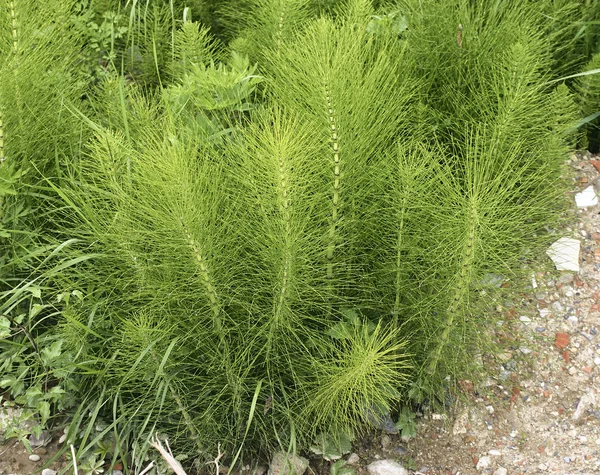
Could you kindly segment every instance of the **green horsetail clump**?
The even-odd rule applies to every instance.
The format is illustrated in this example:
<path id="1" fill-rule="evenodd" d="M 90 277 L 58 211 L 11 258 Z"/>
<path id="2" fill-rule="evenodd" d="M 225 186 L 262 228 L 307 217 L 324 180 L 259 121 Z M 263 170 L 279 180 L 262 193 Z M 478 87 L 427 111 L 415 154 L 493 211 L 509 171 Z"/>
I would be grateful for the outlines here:
<path id="1" fill-rule="evenodd" d="M 115 431 L 130 432 L 133 447 L 146 444 L 157 431 L 192 462 L 204 463 L 223 451 L 231 462 L 242 446 L 247 454 L 306 449 L 320 434 L 362 434 L 411 404 L 443 405 L 457 379 L 477 372 L 475 355 L 491 350 L 490 330 L 495 302 L 511 291 L 489 284 L 494 278 L 517 279 L 550 241 L 546 229 L 557 221 L 564 204 L 562 165 L 578 110 L 567 87 L 550 82 L 554 40 L 540 28 L 542 10 L 527 3 L 503 0 L 489 2 L 404 0 L 388 10 L 376 11 L 371 1 L 321 2 L 294 0 L 231 1 L 222 24 L 232 23 L 235 8 L 241 10 L 239 24 L 231 27 L 231 45 L 222 44 L 179 3 L 159 6 L 145 18 L 139 2 L 132 2 L 128 43 L 132 59 L 141 50 L 146 75 L 122 74 L 127 65 L 115 65 L 79 100 L 75 97 L 77 64 L 66 62 L 64 76 L 69 119 L 81 119 L 81 137 L 73 138 L 72 122 L 52 123 L 52 110 L 38 111 L 45 130 L 27 114 L 15 113 L 30 96 L 42 101 L 44 92 L 19 75 L 38 71 L 15 51 L 10 9 L 3 17 L 4 50 L 12 59 L 0 71 L 12 95 L 0 91 L 8 161 L 14 155 L 35 164 L 54 193 L 52 237 L 73 243 L 61 250 L 69 264 L 46 285 L 77 296 L 47 318 L 55 325 L 49 331 L 74 366 L 69 376 L 87 404 L 94 400 L 100 417 L 111 418 Z M 51 147 L 41 140 L 54 131 L 58 137 Z M 36 129 L 35 150 L 23 143 Z M 77 418 L 69 434 L 77 433 Z"/>

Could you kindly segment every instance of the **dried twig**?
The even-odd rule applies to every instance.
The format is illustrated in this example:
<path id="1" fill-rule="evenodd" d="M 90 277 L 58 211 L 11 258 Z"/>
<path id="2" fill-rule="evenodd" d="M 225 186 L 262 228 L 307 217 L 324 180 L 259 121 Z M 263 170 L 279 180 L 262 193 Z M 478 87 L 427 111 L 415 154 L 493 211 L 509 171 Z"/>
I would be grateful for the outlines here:
<path id="1" fill-rule="evenodd" d="M 223 452 L 221 452 L 220 445 L 220 443 L 218 443 L 218 452 L 217 457 L 212 461 L 206 463 L 209 464 L 214 463 L 215 465 L 215 474 L 218 475 L 219 475 L 219 465 L 220 459 L 226 454 Z"/>
<path id="2" fill-rule="evenodd" d="M 153 439 L 150 443 L 161 455 L 171 468 L 177 475 L 187 475 L 187 474 L 181 465 L 170 452 L 165 449 L 161 442 L 155 434 Z"/>

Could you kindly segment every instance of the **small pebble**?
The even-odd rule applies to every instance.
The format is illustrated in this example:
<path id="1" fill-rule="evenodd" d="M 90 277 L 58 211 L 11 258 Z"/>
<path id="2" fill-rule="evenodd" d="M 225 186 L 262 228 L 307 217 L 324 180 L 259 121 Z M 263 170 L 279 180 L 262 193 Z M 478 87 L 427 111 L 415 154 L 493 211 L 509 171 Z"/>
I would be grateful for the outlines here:
<path id="1" fill-rule="evenodd" d="M 574 316 L 569 316 L 567 319 L 567 320 L 571 325 L 576 326 L 578 323 L 578 318 Z"/>
<path id="2" fill-rule="evenodd" d="M 477 463 L 476 468 L 480 470 L 483 469 L 487 468 L 491 465 L 491 461 L 490 457 L 486 456 L 484 456 L 480 458 Z"/>
<path id="3" fill-rule="evenodd" d="M 542 308 L 538 310 L 540 317 L 545 318 L 549 316 L 550 314 L 550 313 L 549 309 L 545 308 Z"/>
<path id="4" fill-rule="evenodd" d="M 597 365 L 600 365 L 600 357 L 595 357 L 594 359 L 594 363 Z"/>
<path id="5" fill-rule="evenodd" d="M 526 316 L 520 316 L 519 319 L 521 322 L 527 325 L 530 323 L 531 323 L 531 318 L 530 318 Z"/>
<path id="6" fill-rule="evenodd" d="M 521 353 L 525 354 L 526 355 L 531 353 L 533 351 L 530 349 L 525 347 L 521 347 L 520 349 Z"/>
<path id="7" fill-rule="evenodd" d="M 41 457 L 39 455 L 35 454 L 30 454 L 32 455 L 29 455 L 28 459 L 33 462 L 37 462 L 40 461 Z"/>
<path id="8" fill-rule="evenodd" d="M 567 456 L 565 458 L 564 456 L 564 461 L 567 463 L 571 463 L 571 458 Z"/>
<path id="9" fill-rule="evenodd" d="M 536 327 L 536 331 L 539 333 L 544 333 L 542 332 L 546 331 L 546 328 L 545 327 Z"/>
<path id="10" fill-rule="evenodd" d="M 545 464 L 542 463 L 538 465 L 538 469 L 541 471 L 546 471 L 548 468 L 549 467 Z"/>
<path id="11" fill-rule="evenodd" d="M 573 281 L 574 277 L 574 274 L 566 273 L 567 274 L 563 274 L 559 277 L 558 281 L 563 284 L 569 284 Z"/>
<path id="12" fill-rule="evenodd" d="M 394 453 L 401 457 L 404 457 L 407 453 L 407 449 L 402 446 L 398 446 L 393 449 L 393 451 Z"/>
<path id="13" fill-rule="evenodd" d="M 487 411 L 489 414 L 493 414 L 494 412 L 494 407 L 490 405 L 485 407 Z"/>
<path id="14" fill-rule="evenodd" d="M 360 459 L 358 455 L 359 454 L 353 453 L 348 457 L 347 462 L 348 464 L 353 465 L 358 463 Z"/>
<path id="15" fill-rule="evenodd" d="M 502 467 L 498 467 L 493 473 L 493 475 L 507 475 L 508 472 L 506 468 Z"/>
<path id="16" fill-rule="evenodd" d="M 499 450 L 491 449 L 493 450 L 489 450 L 488 454 L 494 456 L 498 456 L 502 455 L 500 451 Z"/>
<path id="17" fill-rule="evenodd" d="M 51 469 L 45 468 L 47 469 L 43 469 L 41 475 L 57 475 L 57 471 Z"/>

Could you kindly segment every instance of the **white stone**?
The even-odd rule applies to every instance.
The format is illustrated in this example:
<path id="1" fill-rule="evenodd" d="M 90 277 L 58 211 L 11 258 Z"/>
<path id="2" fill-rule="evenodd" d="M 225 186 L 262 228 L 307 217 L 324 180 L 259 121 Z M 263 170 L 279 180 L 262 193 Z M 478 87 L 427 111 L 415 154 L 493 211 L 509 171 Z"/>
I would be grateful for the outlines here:
<path id="1" fill-rule="evenodd" d="M 368 473 L 371 475 L 408 475 L 409 472 L 400 464 L 393 460 L 388 459 L 384 459 L 373 462 L 367 466 Z"/>
<path id="2" fill-rule="evenodd" d="M 494 456 L 500 456 L 502 455 L 500 451 L 495 449 L 491 449 L 493 450 L 489 450 L 488 454 Z"/>
<path id="3" fill-rule="evenodd" d="M 490 414 L 494 414 L 495 411 L 493 406 L 490 405 L 485 407 L 487 412 Z"/>
<path id="4" fill-rule="evenodd" d="M 507 469 L 503 467 L 498 467 L 493 473 L 493 475 L 507 475 L 508 473 Z"/>
<path id="5" fill-rule="evenodd" d="M 527 324 L 531 323 L 531 318 L 530 318 L 527 316 L 521 316 L 520 315 L 519 320 L 526 325 L 529 325 Z"/>
<path id="6" fill-rule="evenodd" d="M 273 456 L 268 472 L 268 475 L 302 475 L 306 470 L 309 463 L 307 459 L 299 456 L 282 452 L 276 452 Z"/>
<path id="7" fill-rule="evenodd" d="M 580 243 L 579 239 L 575 239 L 563 237 L 554 242 L 546 252 L 554 263 L 557 270 L 565 270 L 579 272 L 579 263 Z"/>
<path id="8" fill-rule="evenodd" d="M 594 363 L 597 365 L 600 365 L 600 357 L 595 357 L 594 359 Z"/>
<path id="9" fill-rule="evenodd" d="M 524 347 L 520 347 L 520 352 L 526 355 L 526 354 L 530 354 L 532 351 L 531 349 Z"/>
<path id="10" fill-rule="evenodd" d="M 482 456 L 478 461 L 476 467 L 479 471 L 480 470 L 487 468 L 491 465 L 491 461 L 490 457 L 486 456 Z"/>
<path id="11" fill-rule="evenodd" d="M 594 393 L 590 390 L 588 393 L 581 397 L 576 409 L 572 416 L 572 422 L 580 422 L 583 416 L 587 409 L 594 406 L 596 402 Z"/>
<path id="12" fill-rule="evenodd" d="M 454 424 L 452 430 L 454 436 L 467 433 L 467 425 L 469 422 L 469 415 L 467 410 L 462 410 L 458 416 L 457 416 Z"/>
<path id="13" fill-rule="evenodd" d="M 41 475 L 57 475 L 57 471 L 55 471 L 51 469 L 45 468 L 47 469 L 43 469 Z M 113 473 L 114 475 L 114 472 Z"/>
<path id="14" fill-rule="evenodd" d="M 598 204 L 598 198 L 594 189 L 593 185 L 591 185 L 575 195 L 575 199 L 577 206 L 581 208 L 584 207 L 594 206 Z"/>
<path id="15" fill-rule="evenodd" d="M 40 461 L 41 457 L 39 455 L 35 454 L 30 454 L 32 455 L 29 455 L 28 459 L 33 462 L 37 462 Z"/>
<path id="16" fill-rule="evenodd" d="M 546 471 L 548 468 L 549 467 L 545 464 L 542 463 L 538 465 L 538 469 L 541 471 Z"/>
<path id="17" fill-rule="evenodd" d="M 353 465 L 358 464 L 360 460 L 360 459 L 358 455 L 359 454 L 353 453 L 348 457 L 347 462 L 348 464 Z"/>

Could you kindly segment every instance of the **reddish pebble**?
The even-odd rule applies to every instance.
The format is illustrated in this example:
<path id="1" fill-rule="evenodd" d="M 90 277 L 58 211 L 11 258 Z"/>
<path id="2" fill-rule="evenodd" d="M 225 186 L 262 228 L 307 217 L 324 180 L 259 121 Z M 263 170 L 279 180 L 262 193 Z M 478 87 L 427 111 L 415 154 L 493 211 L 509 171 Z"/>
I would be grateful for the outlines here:
<path id="1" fill-rule="evenodd" d="M 570 338 L 569 334 L 561 332 L 557 332 L 556 334 L 555 345 L 558 349 L 562 349 L 566 348 L 569 344 L 570 342 Z"/>
<path id="2" fill-rule="evenodd" d="M 588 183 L 588 178 L 584 176 L 579 179 L 579 183 L 585 184 Z"/>
<path id="3" fill-rule="evenodd" d="M 541 445 L 537 447 L 538 453 L 539 453 L 541 454 L 545 452 L 546 447 L 543 445 Z"/>
<path id="4" fill-rule="evenodd" d="M 562 356 L 564 360 L 567 364 L 570 362 L 570 355 L 568 351 L 563 351 Z"/>
<path id="5" fill-rule="evenodd" d="M 596 263 L 600 263 L 600 248 L 596 248 L 594 251 L 594 258 Z"/>
<path id="6" fill-rule="evenodd" d="M 548 398 L 550 396 L 550 392 L 547 390 L 546 389 L 543 393 L 544 398 Z"/>
<path id="7" fill-rule="evenodd" d="M 590 162 L 600 173 L 600 160 L 590 160 Z"/>
<path id="8" fill-rule="evenodd" d="M 512 389 L 511 403 L 515 403 L 517 400 L 519 396 L 521 391 L 519 387 L 515 386 Z"/>
<path id="9" fill-rule="evenodd" d="M 594 370 L 590 367 L 583 367 L 582 369 L 585 373 L 589 374 Z"/>

